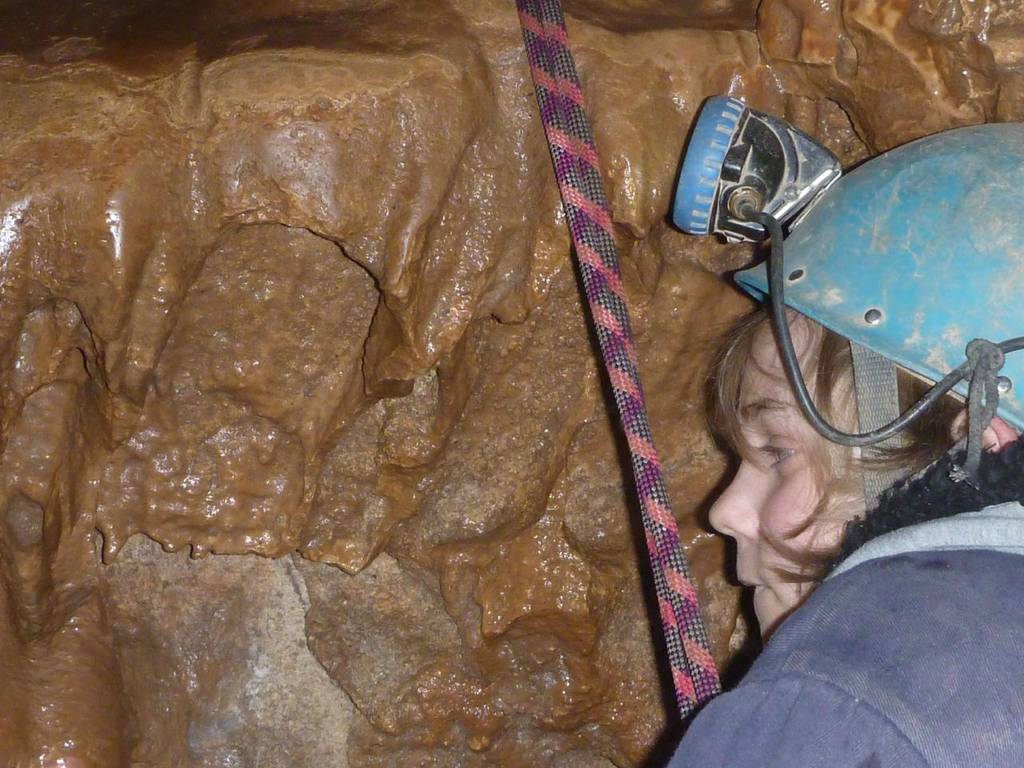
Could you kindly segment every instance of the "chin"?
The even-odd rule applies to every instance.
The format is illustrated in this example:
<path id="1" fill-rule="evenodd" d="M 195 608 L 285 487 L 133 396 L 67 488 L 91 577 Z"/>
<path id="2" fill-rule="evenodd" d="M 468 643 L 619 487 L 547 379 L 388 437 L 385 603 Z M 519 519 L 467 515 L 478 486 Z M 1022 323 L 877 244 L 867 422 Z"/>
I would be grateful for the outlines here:
<path id="1" fill-rule="evenodd" d="M 755 587 L 753 601 L 755 614 L 758 622 L 762 639 L 767 640 L 789 614 L 799 607 L 806 595 L 799 584 L 779 584 L 777 585 Z"/>

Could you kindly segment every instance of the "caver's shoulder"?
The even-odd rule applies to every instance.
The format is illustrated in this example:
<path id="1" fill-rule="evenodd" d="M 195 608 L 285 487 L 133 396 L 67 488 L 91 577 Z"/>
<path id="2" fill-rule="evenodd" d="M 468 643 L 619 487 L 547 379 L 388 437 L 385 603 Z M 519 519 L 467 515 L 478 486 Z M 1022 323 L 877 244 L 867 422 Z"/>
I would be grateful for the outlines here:
<path id="1" fill-rule="evenodd" d="M 987 549 L 912 553 L 868 561 L 823 583 L 800 609 L 784 621 L 739 687 L 713 702 L 696 718 L 673 765 L 780 765 L 823 766 L 870 765 L 985 766 L 1024 765 L 1024 736 L 1017 725 L 1024 719 L 1024 654 L 1019 653 L 1024 637 L 1024 558 Z M 899 755 L 899 761 L 849 762 L 843 757 L 845 749 L 867 761 L 871 755 Z M 836 731 L 837 725 L 857 734 Z"/>
<path id="2" fill-rule="evenodd" d="M 911 739 L 873 707 L 827 681 L 796 673 L 790 673 L 770 680 L 745 684 L 711 702 L 692 724 L 668 768 L 842 768 L 889 768 L 925 768 L 931 765 L 919 752 Z"/>

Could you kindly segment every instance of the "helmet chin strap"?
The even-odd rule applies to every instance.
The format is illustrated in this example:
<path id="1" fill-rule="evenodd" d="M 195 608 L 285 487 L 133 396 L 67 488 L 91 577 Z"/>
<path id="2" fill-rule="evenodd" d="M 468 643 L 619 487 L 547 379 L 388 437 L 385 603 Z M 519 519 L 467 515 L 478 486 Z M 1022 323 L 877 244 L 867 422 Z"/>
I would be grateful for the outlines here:
<path id="1" fill-rule="evenodd" d="M 890 423 L 900 415 L 896 369 L 892 361 L 864 346 L 850 342 L 860 432 L 869 432 Z M 863 485 L 866 511 L 875 507 L 882 492 L 903 477 L 902 473 L 896 470 L 874 468 L 866 464 L 863 469 Z M 902 433 L 898 434 L 878 444 L 885 449 L 899 447 L 903 442 Z"/>
<path id="2" fill-rule="evenodd" d="M 950 474 L 954 481 L 974 484 L 982 450 L 982 434 L 995 414 L 999 396 L 996 377 L 1005 357 L 997 344 L 983 340 L 975 340 L 968 345 L 967 356 L 972 365 L 972 374 L 968 401 L 969 426 L 966 459 L 962 466 L 956 464 Z M 896 419 L 900 414 L 896 366 L 892 361 L 862 345 L 850 341 L 860 431 L 867 432 L 876 429 Z M 863 467 L 863 482 L 865 509 L 869 512 L 876 507 L 882 493 L 904 477 L 906 473 L 892 469 L 877 469 L 867 465 Z M 877 444 L 883 448 L 897 448 L 905 443 L 903 432 Z"/>
<path id="3" fill-rule="evenodd" d="M 989 426 L 998 409 L 999 393 L 997 375 L 1004 362 L 1004 354 L 998 345 L 983 339 L 975 339 L 968 344 L 966 352 L 972 367 L 972 375 L 969 387 L 968 402 L 968 418 L 969 424 L 966 459 L 963 466 L 955 466 L 950 477 L 957 482 L 967 481 L 972 483 L 976 477 L 982 451 L 982 438 L 984 430 Z"/>

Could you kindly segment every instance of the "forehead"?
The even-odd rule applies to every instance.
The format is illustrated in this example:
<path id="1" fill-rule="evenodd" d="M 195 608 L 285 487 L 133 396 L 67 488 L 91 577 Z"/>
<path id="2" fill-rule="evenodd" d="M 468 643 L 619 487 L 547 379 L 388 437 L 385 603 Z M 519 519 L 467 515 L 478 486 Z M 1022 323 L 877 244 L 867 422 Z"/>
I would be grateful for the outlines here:
<path id="1" fill-rule="evenodd" d="M 789 327 L 792 344 L 797 357 L 805 369 L 816 364 L 820 352 L 824 329 L 819 325 L 796 313 L 789 315 Z M 754 366 L 769 375 L 786 377 L 778 349 L 778 345 L 772 324 L 767 322 L 757 328 L 751 341 L 750 354 L 747 363 L 747 368 L 752 361 Z"/>
<path id="2" fill-rule="evenodd" d="M 796 402 L 782 364 L 771 327 L 766 325 L 758 329 L 752 340 L 750 355 L 744 365 L 739 395 L 738 416 L 742 425 L 776 413 L 795 409 Z M 794 346 L 806 377 L 809 365 L 817 356 L 813 338 L 806 323 L 793 322 L 791 326 Z M 812 357 L 807 353 L 812 350 L 816 353 Z"/>
<path id="3" fill-rule="evenodd" d="M 788 381 L 780 375 L 770 374 L 753 365 L 748 365 L 748 369 L 744 371 L 744 377 L 741 383 L 738 416 L 741 425 L 746 425 L 768 415 L 796 408 L 796 402 L 791 392 Z"/>
<path id="4" fill-rule="evenodd" d="M 749 377 L 754 376 L 760 378 L 781 378 L 785 376 L 784 369 L 774 339 L 770 333 L 762 329 L 753 339 L 749 357 L 745 362 L 743 370 L 745 384 Z"/>

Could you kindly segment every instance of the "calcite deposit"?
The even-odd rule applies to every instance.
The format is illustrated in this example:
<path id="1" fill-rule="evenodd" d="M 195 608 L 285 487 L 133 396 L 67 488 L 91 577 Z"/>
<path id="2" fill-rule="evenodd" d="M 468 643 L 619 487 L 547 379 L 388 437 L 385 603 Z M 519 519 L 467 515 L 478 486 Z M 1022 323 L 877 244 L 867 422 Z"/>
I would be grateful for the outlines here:
<path id="1" fill-rule="evenodd" d="M 512 0 L 387 1 L 13 0 L 0 6 L 0 765 L 22 768 L 372 766 L 654 766 L 676 736 L 620 439 L 607 408 Z M 928 0 L 701 0 L 566 0 L 571 35 L 611 198 L 654 428 L 719 663 L 749 644 L 726 549 L 702 518 L 731 465 L 704 426 L 705 365 L 724 329 L 749 306 L 721 276 L 753 258 L 752 248 L 683 236 L 667 222 L 681 151 L 701 100 L 723 92 L 785 117 L 827 144 L 847 164 L 935 130 L 1024 114 L 1024 15 L 1015 4 Z"/>

